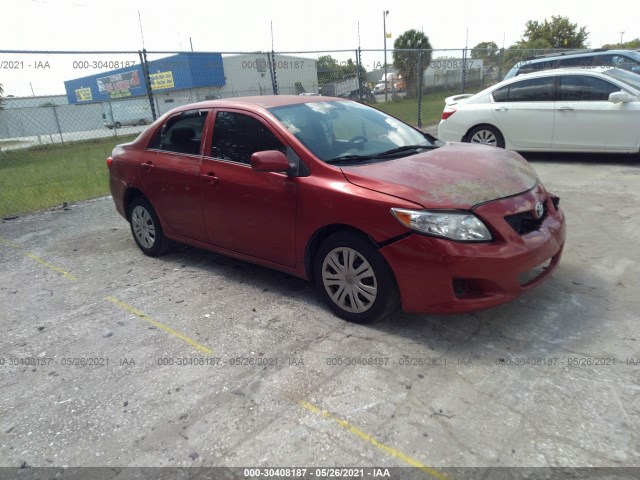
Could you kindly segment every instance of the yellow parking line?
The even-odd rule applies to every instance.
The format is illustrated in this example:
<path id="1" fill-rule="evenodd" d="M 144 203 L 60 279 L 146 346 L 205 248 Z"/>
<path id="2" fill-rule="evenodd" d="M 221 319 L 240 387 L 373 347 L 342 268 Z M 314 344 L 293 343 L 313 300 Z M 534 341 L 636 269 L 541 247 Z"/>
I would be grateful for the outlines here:
<path id="1" fill-rule="evenodd" d="M 24 255 L 42 265 L 59 273 L 70 280 L 77 281 L 78 279 L 75 275 L 42 259 L 34 254 L 28 252 Z M 22 246 L 12 241 L 0 236 L 0 243 L 11 247 L 17 249 L 22 249 Z"/>
<path id="2" fill-rule="evenodd" d="M 17 249 L 21 248 L 21 246 L 1 236 L 0 237 L 0 243 L 10 246 Z"/>
<path id="3" fill-rule="evenodd" d="M 104 299 L 135 315 L 150 324 L 168 333 L 173 336 L 182 340 L 193 347 L 197 350 L 208 355 L 213 355 L 214 351 L 183 334 L 161 323 L 156 321 L 133 307 L 124 302 L 123 302 L 112 296 L 109 296 Z"/>
<path id="4" fill-rule="evenodd" d="M 39 257 L 31 253 L 24 254 L 29 258 L 39 263 L 44 266 L 62 274 L 62 275 L 70 280 L 79 281 L 77 277 L 69 272 L 61 268 L 51 264 L 45 261 Z"/>
<path id="5" fill-rule="evenodd" d="M 302 407 L 311 412 L 333 421 L 341 427 L 382 451 L 422 471 L 439 480 L 449 480 L 449 477 L 438 471 L 430 467 L 424 465 L 418 461 L 396 449 L 382 443 L 373 437 L 354 426 L 345 420 L 340 418 L 301 399 L 299 403 Z"/>

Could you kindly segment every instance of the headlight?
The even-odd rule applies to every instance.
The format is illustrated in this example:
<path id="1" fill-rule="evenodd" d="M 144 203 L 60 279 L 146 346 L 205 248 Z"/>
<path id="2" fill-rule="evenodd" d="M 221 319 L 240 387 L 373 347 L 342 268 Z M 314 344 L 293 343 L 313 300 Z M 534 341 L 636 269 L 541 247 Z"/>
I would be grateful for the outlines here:
<path id="1" fill-rule="evenodd" d="M 492 239 L 490 232 L 480 219 L 471 213 L 452 211 L 438 211 L 412 210 L 393 208 L 390 210 L 398 221 L 407 227 L 422 233 L 451 239 L 459 241 L 488 241 Z"/>

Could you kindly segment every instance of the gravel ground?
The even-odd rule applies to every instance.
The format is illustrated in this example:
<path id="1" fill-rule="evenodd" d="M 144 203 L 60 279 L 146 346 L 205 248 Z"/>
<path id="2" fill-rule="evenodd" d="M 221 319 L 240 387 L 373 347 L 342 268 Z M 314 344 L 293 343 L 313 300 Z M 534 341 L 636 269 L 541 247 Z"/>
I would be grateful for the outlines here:
<path id="1" fill-rule="evenodd" d="M 124 219 L 118 216 L 109 197 L 18 217 L 0 224 L 0 328 L 0 467 L 81 467 L 290 466 L 421 467 L 422 478 L 462 478 L 452 467 L 640 467 L 640 295 L 639 205 L 640 163 L 621 157 L 528 155 L 548 189 L 559 195 L 568 220 L 568 239 L 561 265 L 549 281 L 508 305 L 472 314 L 448 316 L 399 314 L 370 326 L 351 325 L 333 316 L 317 297 L 311 285 L 299 279 L 194 248 L 181 247 L 161 259 L 144 257 L 136 247 Z"/>

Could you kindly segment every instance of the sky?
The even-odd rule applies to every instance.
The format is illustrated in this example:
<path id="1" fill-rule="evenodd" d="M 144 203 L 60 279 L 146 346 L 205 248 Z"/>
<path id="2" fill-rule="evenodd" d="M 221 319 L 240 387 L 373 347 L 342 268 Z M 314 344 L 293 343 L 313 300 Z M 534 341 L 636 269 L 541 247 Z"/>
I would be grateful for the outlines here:
<path id="1" fill-rule="evenodd" d="M 604 14 L 602 4 L 577 0 L 536 0 L 533 8 L 523 9 L 521 3 L 503 0 L 462 1 L 453 6 L 447 2 L 412 2 L 329 0 L 310 2 L 285 0 L 268 2 L 258 1 L 132 0 L 11 0 L 0 30 L 0 83 L 7 94 L 19 96 L 64 93 L 63 80 L 98 73 L 99 70 L 80 72 L 72 68 L 71 57 L 1 53 L 8 50 L 62 51 L 136 51 L 144 47 L 149 51 L 201 51 L 234 52 L 269 51 L 273 47 L 276 52 L 300 52 L 342 50 L 355 50 L 359 45 L 363 50 L 384 49 L 384 23 L 391 38 L 387 38 L 387 48 L 391 48 L 396 37 L 408 29 L 422 30 L 429 38 L 433 49 L 460 49 L 488 41 L 507 47 L 520 40 L 528 20 L 544 21 L 552 16 L 564 16 L 589 32 L 590 47 L 597 48 L 603 44 L 629 40 L 640 37 L 637 15 Z M 113 54 L 113 59 L 137 60 L 137 55 L 122 56 Z M 72 59 L 92 59 L 86 54 Z M 100 59 L 112 59 L 108 54 Z"/>

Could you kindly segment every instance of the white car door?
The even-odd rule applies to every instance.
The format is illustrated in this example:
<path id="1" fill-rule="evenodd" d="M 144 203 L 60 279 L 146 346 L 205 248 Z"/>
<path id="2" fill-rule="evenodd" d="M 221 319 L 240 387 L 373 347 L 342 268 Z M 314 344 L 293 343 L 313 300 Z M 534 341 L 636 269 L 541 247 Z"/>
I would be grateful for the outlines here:
<path id="1" fill-rule="evenodd" d="M 610 93 L 620 91 L 620 87 L 606 80 L 590 75 L 561 75 L 560 79 L 552 148 L 556 150 L 621 151 L 637 151 L 640 134 L 640 102 L 616 103 L 608 101 Z"/>
<path id="2" fill-rule="evenodd" d="M 525 79 L 507 85 L 497 90 L 492 93 L 493 101 L 492 107 L 495 123 L 504 135 L 506 141 L 516 149 L 547 149 L 551 147 L 553 132 L 555 105 L 554 98 L 554 76 Z"/>

